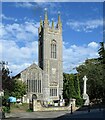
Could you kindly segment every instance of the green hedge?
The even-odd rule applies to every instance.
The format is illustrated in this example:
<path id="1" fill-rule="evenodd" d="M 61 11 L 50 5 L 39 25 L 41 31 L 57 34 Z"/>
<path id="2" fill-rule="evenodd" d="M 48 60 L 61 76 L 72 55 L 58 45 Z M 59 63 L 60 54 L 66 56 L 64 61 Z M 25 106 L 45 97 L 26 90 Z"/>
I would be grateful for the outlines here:
<path id="1" fill-rule="evenodd" d="M 82 106 L 83 104 L 83 99 L 81 98 L 76 98 L 76 106 Z"/>

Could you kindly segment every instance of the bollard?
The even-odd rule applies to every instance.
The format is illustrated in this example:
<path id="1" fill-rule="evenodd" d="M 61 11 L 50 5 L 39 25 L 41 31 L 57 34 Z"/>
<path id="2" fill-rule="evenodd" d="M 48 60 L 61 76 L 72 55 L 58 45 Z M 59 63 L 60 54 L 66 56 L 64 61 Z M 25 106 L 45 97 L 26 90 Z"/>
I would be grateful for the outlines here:
<path id="1" fill-rule="evenodd" d="M 73 114 L 73 110 L 72 105 L 71 103 L 71 114 Z"/>
<path id="2" fill-rule="evenodd" d="M 88 112 L 90 112 L 90 103 L 88 106 Z"/>
<path id="3" fill-rule="evenodd" d="M 99 111 L 101 111 L 101 102 L 99 105 Z"/>

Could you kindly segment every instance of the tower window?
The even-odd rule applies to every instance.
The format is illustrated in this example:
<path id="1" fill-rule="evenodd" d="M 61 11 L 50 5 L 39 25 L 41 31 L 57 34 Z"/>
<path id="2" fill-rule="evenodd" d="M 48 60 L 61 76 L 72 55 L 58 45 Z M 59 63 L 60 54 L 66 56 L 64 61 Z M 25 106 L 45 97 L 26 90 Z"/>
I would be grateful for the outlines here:
<path id="1" fill-rule="evenodd" d="M 56 41 L 53 41 L 51 44 L 51 58 L 57 58 L 57 47 L 56 49 L 57 45 L 56 47 Z"/>

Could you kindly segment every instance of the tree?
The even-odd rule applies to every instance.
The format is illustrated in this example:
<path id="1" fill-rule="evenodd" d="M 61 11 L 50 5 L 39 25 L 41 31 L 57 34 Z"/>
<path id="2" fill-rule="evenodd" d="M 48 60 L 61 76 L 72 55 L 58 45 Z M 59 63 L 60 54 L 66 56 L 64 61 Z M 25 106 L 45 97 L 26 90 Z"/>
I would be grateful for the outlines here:
<path id="1" fill-rule="evenodd" d="M 68 98 L 75 98 L 77 94 L 76 92 L 75 85 L 75 78 L 74 74 L 69 74 L 69 84 L 70 90 L 69 88 L 70 92 L 70 97 Z"/>
<path id="2" fill-rule="evenodd" d="M 105 83 L 105 43 L 104 42 L 100 42 L 100 49 L 98 50 L 99 58 L 99 60 L 98 58 L 100 65 L 101 63 L 102 69 L 102 74 L 100 79 L 102 79 L 104 86 L 103 84 L 101 89 L 103 90 L 102 94 L 103 92 L 103 100 L 105 103 L 105 85 L 104 87 Z"/>
<path id="3" fill-rule="evenodd" d="M 71 98 L 75 98 L 76 100 L 76 105 L 82 105 L 83 102 L 82 101 L 80 90 L 80 86 L 78 76 L 77 74 L 68 74 L 64 73 L 63 76 L 63 97 L 64 99 L 68 99 L 69 100 Z"/>
<path id="4" fill-rule="evenodd" d="M 23 97 L 24 94 L 25 96 L 27 87 L 26 84 L 23 82 L 18 80 L 14 80 L 13 82 L 14 86 L 13 87 L 13 91 L 11 92 L 11 96 L 13 96 L 17 98 L 19 98 Z"/>
<path id="5" fill-rule="evenodd" d="M 105 43 L 104 42 L 100 42 L 100 49 L 98 51 L 99 57 L 100 55 L 99 59 L 101 62 L 101 63 L 105 65 Z"/>
<path id="6" fill-rule="evenodd" d="M 100 49 L 98 50 L 99 58 L 93 59 L 95 58 L 91 59 L 87 59 L 83 64 L 76 68 L 79 74 L 80 84 L 81 91 L 83 94 L 83 81 L 82 79 L 84 75 L 86 75 L 88 79 L 87 84 L 87 93 L 88 93 L 91 100 L 94 99 L 100 99 L 98 98 L 102 99 L 105 98 L 105 44 L 104 42 L 100 42 Z"/>
<path id="7" fill-rule="evenodd" d="M 63 98 L 68 99 L 69 98 L 68 93 L 68 79 L 67 81 L 68 74 L 63 73 Z"/>
<path id="8" fill-rule="evenodd" d="M 69 98 L 67 99 L 74 98 L 75 98 L 76 94 L 77 96 L 76 90 L 77 92 L 76 88 L 77 89 L 75 85 L 75 81 L 76 83 L 75 79 L 75 75 L 71 74 L 68 74 L 64 73 L 63 76 L 63 82 L 64 80 L 63 85 L 63 94 L 64 98 Z"/>
<path id="9" fill-rule="evenodd" d="M 64 73 L 63 76 L 64 76 L 63 79 L 64 77 L 63 82 L 64 80 L 63 85 L 63 97 L 67 99 L 74 98 L 74 97 L 76 94 L 74 84 L 74 78 L 73 74 L 68 74 Z"/>
<path id="10" fill-rule="evenodd" d="M 17 98 L 21 98 L 25 93 L 26 95 L 26 88 L 27 88 L 26 84 L 21 81 L 12 79 L 12 77 L 10 77 L 10 71 L 8 67 L 7 66 L 7 62 L 2 61 L 1 64 L 1 68 L 0 69 L 2 76 L 2 88 L 4 91 L 4 95 L 3 102 L 5 98 L 6 101 L 9 97 L 9 96 L 13 96 Z"/>
<path id="11" fill-rule="evenodd" d="M 74 85 L 76 93 L 76 96 L 79 98 L 81 98 L 80 85 L 78 74 L 75 74 L 74 78 L 75 76 L 74 81 Z"/>
<path id="12" fill-rule="evenodd" d="M 83 79 L 82 79 L 84 75 L 86 75 L 88 79 L 87 84 L 87 94 L 89 94 L 90 100 L 95 99 L 103 98 L 105 93 L 104 90 L 105 92 L 105 85 L 104 83 L 102 74 L 103 74 L 102 64 L 99 64 L 99 60 L 97 59 L 87 59 L 84 64 L 83 64 L 78 67 L 77 66 L 77 70 L 79 74 L 79 79 L 81 80 L 80 85 L 81 83 L 80 87 L 81 85 L 81 91 L 83 94 Z"/>
<path id="13" fill-rule="evenodd" d="M 4 61 L 1 61 L 0 64 L 1 65 L 0 68 L 2 79 L 1 86 L 2 84 L 2 89 L 4 90 L 4 94 L 7 99 L 9 95 L 9 94 L 12 90 L 11 91 L 12 87 L 12 80 L 9 74 L 10 74 L 10 72 L 7 66 L 8 63 Z"/>

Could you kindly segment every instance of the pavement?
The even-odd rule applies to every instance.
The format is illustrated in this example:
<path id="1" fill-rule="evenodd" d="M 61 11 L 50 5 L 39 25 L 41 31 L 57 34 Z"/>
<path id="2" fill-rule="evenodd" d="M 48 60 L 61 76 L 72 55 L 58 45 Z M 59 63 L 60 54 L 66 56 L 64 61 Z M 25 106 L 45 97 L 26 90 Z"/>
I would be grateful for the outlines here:
<path id="1" fill-rule="evenodd" d="M 105 109 L 101 109 L 101 111 L 98 109 L 92 109 L 92 111 L 91 109 L 89 113 L 87 110 L 81 111 L 76 111 L 71 114 L 71 112 L 69 111 L 61 111 L 45 112 L 30 112 L 18 113 L 14 113 L 6 114 L 6 118 L 1 120 L 7 120 L 5 119 L 10 120 L 105 120 Z"/>

